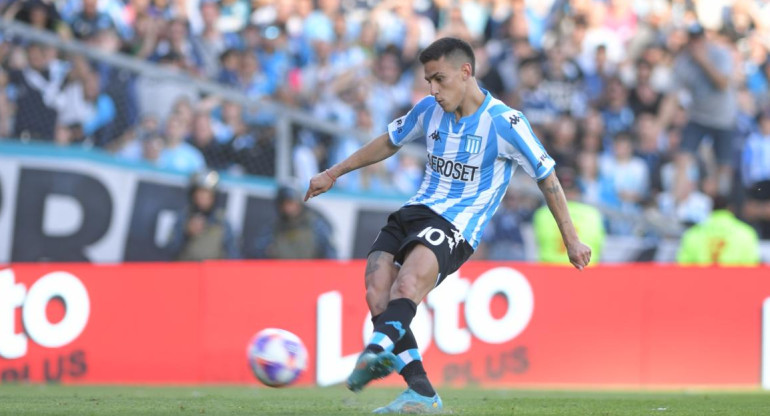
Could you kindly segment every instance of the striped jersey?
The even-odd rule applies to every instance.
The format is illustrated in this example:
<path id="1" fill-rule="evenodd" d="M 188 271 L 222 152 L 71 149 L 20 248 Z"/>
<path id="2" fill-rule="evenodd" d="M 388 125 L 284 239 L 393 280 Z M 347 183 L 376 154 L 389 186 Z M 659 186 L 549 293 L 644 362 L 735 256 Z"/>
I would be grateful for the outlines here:
<path id="1" fill-rule="evenodd" d="M 529 123 L 522 113 L 509 107 L 484 90 L 485 99 L 476 112 L 457 121 L 454 114 L 444 112 L 432 96 L 425 97 L 405 115 L 388 124 L 388 132 L 391 142 L 397 146 L 419 139 L 425 139 L 428 155 L 424 177 L 418 192 L 404 205 L 425 205 L 454 225 L 473 248 L 477 248 L 483 230 L 498 207 L 507 189 L 511 177 L 517 166 L 521 166 L 530 176 L 539 181 L 548 176 L 554 167 L 554 162 L 532 131 Z"/>
<path id="2" fill-rule="evenodd" d="M 745 186 L 750 187 L 759 182 L 770 180 L 770 135 L 764 136 L 758 132 L 749 136 L 744 146 L 742 154 L 742 178 Z"/>

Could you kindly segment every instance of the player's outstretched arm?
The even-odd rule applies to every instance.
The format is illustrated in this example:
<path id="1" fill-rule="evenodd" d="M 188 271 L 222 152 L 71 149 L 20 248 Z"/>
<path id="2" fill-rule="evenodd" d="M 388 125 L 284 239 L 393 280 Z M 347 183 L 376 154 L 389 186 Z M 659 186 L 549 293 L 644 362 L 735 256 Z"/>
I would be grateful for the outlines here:
<path id="1" fill-rule="evenodd" d="M 545 198 L 547 204 L 559 227 L 570 261 L 577 269 L 581 270 L 588 265 L 591 257 L 591 249 L 580 241 L 569 213 L 567 206 L 567 201 L 559 181 L 555 173 L 551 172 L 548 176 L 539 182 L 538 185 Z"/>
<path id="2" fill-rule="evenodd" d="M 337 178 L 349 172 L 381 161 L 391 156 L 397 152 L 399 148 L 390 141 L 389 135 L 385 133 L 372 140 L 343 161 L 322 172 L 315 175 L 311 180 L 304 199 L 306 201 L 310 198 L 317 196 L 329 190 L 333 185 Z"/>

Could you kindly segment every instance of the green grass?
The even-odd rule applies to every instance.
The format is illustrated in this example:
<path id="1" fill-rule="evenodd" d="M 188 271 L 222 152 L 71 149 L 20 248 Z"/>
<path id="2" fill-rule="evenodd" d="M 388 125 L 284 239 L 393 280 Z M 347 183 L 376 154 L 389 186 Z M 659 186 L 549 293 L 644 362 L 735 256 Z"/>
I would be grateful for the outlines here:
<path id="1" fill-rule="evenodd" d="M 353 415 L 368 414 L 372 409 L 385 404 L 398 394 L 398 389 L 370 388 L 357 395 L 340 388 L 298 388 L 274 389 L 239 386 L 226 387 L 68 386 L 46 385 L 0 385 L 0 415 L 24 416 L 73 415 L 204 415 Z M 770 394 L 762 392 L 715 392 L 711 391 L 641 392 L 549 391 L 465 388 L 461 389 L 440 389 L 447 415 L 579 415 L 613 416 L 634 415 L 676 416 L 735 415 L 770 416 Z"/>

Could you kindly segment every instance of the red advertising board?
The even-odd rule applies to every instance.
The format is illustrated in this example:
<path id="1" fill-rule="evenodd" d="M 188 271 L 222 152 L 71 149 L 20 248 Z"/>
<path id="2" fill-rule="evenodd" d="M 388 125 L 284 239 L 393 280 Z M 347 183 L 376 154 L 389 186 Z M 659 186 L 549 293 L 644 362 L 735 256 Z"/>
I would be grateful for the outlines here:
<path id="1" fill-rule="evenodd" d="M 309 367 L 298 382 L 326 385 L 343 381 L 363 344 L 368 318 L 364 299 L 363 262 L 348 262 L 247 262 L 161 263 L 109 265 L 71 264 L 19 264 L 0 269 L 0 376 L 3 381 L 19 380 L 103 383 L 255 383 L 245 357 L 247 342 L 259 329 L 278 326 L 298 334 L 309 351 Z M 638 386 L 759 386 L 761 370 L 762 302 L 770 296 L 770 271 L 766 268 L 724 269 L 645 265 L 603 266 L 580 272 L 570 268 L 503 263 L 469 263 L 432 293 L 421 306 L 413 325 L 429 374 L 437 384 L 468 385 L 586 386 L 605 385 Z M 390 377 L 385 383 L 398 383 L 398 377 Z"/>

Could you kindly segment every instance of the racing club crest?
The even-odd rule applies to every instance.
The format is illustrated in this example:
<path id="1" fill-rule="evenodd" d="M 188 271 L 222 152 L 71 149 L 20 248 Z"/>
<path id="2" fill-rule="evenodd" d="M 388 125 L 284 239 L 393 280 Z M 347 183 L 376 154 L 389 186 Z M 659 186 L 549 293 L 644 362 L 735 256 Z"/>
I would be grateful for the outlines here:
<path id="1" fill-rule="evenodd" d="M 476 154 L 480 152 L 481 148 L 482 136 L 472 135 L 469 134 L 465 136 L 465 151 L 472 154 Z"/>

